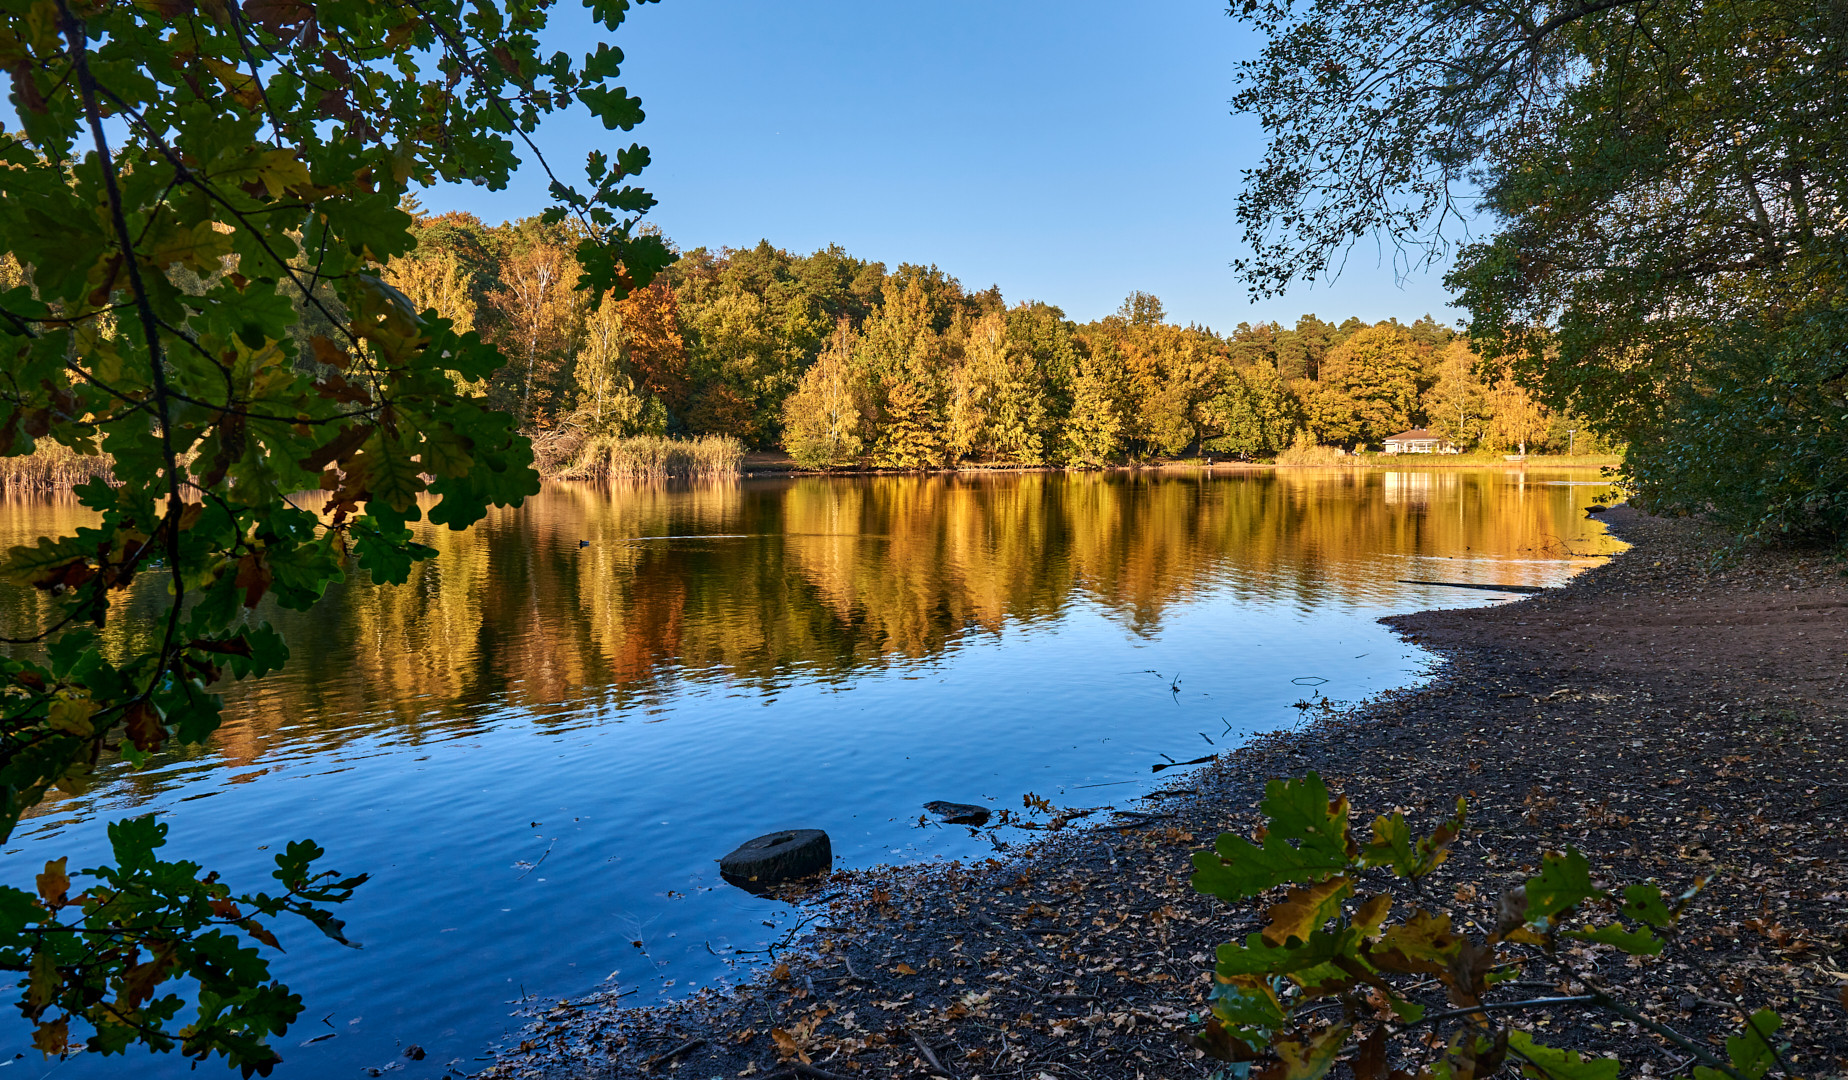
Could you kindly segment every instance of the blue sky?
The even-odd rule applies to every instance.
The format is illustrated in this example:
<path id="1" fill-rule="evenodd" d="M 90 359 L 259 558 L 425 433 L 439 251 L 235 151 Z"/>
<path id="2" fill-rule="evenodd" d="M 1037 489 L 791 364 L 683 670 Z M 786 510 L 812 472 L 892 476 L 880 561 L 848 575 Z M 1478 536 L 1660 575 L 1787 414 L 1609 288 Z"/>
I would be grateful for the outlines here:
<path id="1" fill-rule="evenodd" d="M 648 119 L 631 136 L 608 132 L 582 112 L 553 118 L 540 142 L 555 166 L 580 176 L 585 150 L 639 141 L 652 148 L 654 164 L 640 179 L 662 202 L 650 216 L 681 246 L 748 246 L 761 239 L 799 253 L 837 242 L 861 258 L 937 265 L 975 289 L 998 283 L 1009 300 L 1045 299 L 1081 321 L 1110 313 L 1133 288 L 1160 295 L 1172 319 L 1229 330 L 1242 320 L 1294 318 L 1307 310 L 1326 318 L 1457 317 L 1435 271 L 1396 281 L 1391 261 L 1369 243 L 1354 251 L 1340 279 L 1253 305 L 1228 265 L 1244 251 L 1234 213 L 1240 170 L 1257 162 L 1264 142 L 1255 121 L 1229 114 L 1236 62 L 1256 49 L 1256 37 L 1214 0 L 1145 0 L 1139 3 L 939 0 L 929 5 L 870 0 L 668 0 L 639 7 L 612 39 L 627 55 L 621 82 L 642 98 Z M 507 192 L 448 187 L 423 197 L 430 209 L 469 209 L 491 222 L 538 212 L 547 202 L 538 169 L 527 169 Z M 571 0 L 563 0 L 548 44 L 581 54 L 600 32 Z"/>

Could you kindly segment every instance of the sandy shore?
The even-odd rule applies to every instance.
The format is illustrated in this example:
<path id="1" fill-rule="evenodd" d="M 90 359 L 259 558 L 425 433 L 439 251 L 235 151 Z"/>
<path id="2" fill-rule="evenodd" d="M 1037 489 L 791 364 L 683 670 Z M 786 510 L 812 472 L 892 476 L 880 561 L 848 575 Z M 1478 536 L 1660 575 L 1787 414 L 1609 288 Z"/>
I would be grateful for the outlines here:
<path id="1" fill-rule="evenodd" d="M 1848 581 L 1839 562 L 1813 553 L 1755 552 L 1728 558 L 1723 536 L 1697 523 L 1642 518 L 1619 507 L 1610 523 L 1634 548 L 1560 589 L 1497 608 L 1419 613 L 1387 621 L 1449 661 L 1429 686 L 1388 694 L 1290 733 L 1272 733 L 1187 775 L 1105 826 L 1078 819 L 1007 858 L 950 868 L 874 869 L 834 877 L 827 928 L 751 986 L 644 1011 L 596 996 L 548 1008 L 484 1076 L 888 1077 L 1021 1078 L 1208 1077 L 1216 1066 L 1184 1041 L 1204 1000 L 1215 945 L 1257 927 L 1257 909 L 1227 907 L 1188 888 L 1189 856 L 1227 829 L 1250 830 L 1264 780 L 1314 770 L 1353 801 L 1357 816 L 1400 809 L 1426 829 L 1462 794 L 1471 800 L 1470 830 L 1432 885 L 1458 898 L 1459 910 L 1492 922 L 1491 898 L 1532 870 L 1541 851 L 1575 844 L 1608 881 L 1710 879 L 1684 934 L 1685 947 L 1643 966 L 1588 949 L 1579 957 L 1650 1016 L 1703 1039 L 1736 1027 L 1742 1010 L 1769 1005 L 1784 1014 L 1793 1070 L 1814 1077 L 1848 1071 L 1848 866 Z M 1546 1019 L 1556 1042 L 1622 1057 L 1628 1074 L 1673 1076 L 1682 1056 L 1637 1028 L 1562 1012 Z"/>

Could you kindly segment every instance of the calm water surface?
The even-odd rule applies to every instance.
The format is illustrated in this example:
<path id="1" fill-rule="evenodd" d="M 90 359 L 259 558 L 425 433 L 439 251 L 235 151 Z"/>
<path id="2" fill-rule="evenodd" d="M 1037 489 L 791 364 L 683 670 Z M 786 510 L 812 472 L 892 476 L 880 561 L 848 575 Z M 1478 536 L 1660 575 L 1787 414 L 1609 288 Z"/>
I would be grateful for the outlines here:
<path id="1" fill-rule="evenodd" d="M 1204 476 L 1101 475 L 761 480 L 689 489 L 556 486 L 467 534 L 431 533 L 442 554 L 401 587 L 338 586 L 312 615 L 270 612 L 294 651 L 285 671 L 227 694 L 227 723 L 212 747 L 133 773 L 110 767 L 92 793 L 46 805 L 19 827 L 0 859 L 0 880 L 25 887 L 47 857 L 100 862 L 107 819 L 154 811 L 172 827 L 168 855 L 199 859 L 244 888 L 267 884 L 270 850 L 307 835 L 328 848 L 330 866 L 374 875 L 343 914 L 363 951 L 345 951 L 292 924 L 274 968 L 310 1005 L 283 1043 L 285 1076 L 345 1076 L 398 1061 L 408 1077 L 479 1068 L 484 1048 L 512 1030 L 522 996 L 571 997 L 617 985 L 639 1004 L 749 973 L 732 955 L 780 938 L 801 913 L 724 885 L 714 860 L 741 841 L 780 827 L 826 828 L 841 866 L 989 856 L 995 838 L 919 823 L 920 804 L 935 798 L 1018 808 L 1029 791 L 1063 806 L 1123 805 L 1176 772 L 1151 773 L 1165 759 L 1186 761 L 1293 722 L 1306 695 L 1351 700 L 1417 679 L 1430 659 L 1374 622 L 1388 612 L 1495 602 L 1494 594 L 1403 584 L 1401 578 L 1551 586 L 1617 548 L 1582 511 L 1603 490 L 1594 471 L 1295 471 Z M 184 1062 L 137 1057 L 41 1064 L 16 1026 L 0 1029 L 18 1076 L 181 1076 Z M 0 546 L 83 521 L 72 501 L 0 502 Z M 35 599 L 16 590 L 0 598 L 0 621 L 15 629 L 33 620 Z M 398 1056 L 412 1042 L 430 1051 L 420 1064 Z"/>

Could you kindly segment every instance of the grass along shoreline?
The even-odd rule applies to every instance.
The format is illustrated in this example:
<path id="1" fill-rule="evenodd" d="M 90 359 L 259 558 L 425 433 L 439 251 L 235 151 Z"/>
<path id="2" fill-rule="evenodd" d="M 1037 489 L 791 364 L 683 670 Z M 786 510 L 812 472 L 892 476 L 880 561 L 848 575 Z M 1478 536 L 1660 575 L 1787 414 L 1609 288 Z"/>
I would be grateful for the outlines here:
<path id="1" fill-rule="evenodd" d="M 39 490 L 68 489 L 96 477 L 113 482 L 112 460 L 106 456 L 81 455 L 61 444 L 47 440 L 40 440 L 32 454 L 0 457 L 0 490 Z"/>
<path id="2" fill-rule="evenodd" d="M 1848 857 L 1840 767 L 1848 753 L 1848 587 L 1826 556 L 1760 551 L 1723 564 L 1724 533 L 1694 522 L 1648 519 L 1621 509 L 1608 518 L 1635 547 L 1551 592 L 1499 607 L 1420 613 L 1388 621 L 1447 660 L 1435 681 L 1322 715 L 1304 729 L 1265 734 L 1151 795 L 1107 825 L 1032 832 L 1005 857 L 962 866 L 877 867 L 834 875 L 822 930 L 736 991 L 711 989 L 662 1008 L 621 1009 L 619 988 L 529 1010 L 533 1022 L 481 1077 L 739 1076 L 817 1078 L 938 1074 L 978 1078 L 1209 1077 L 1219 1066 L 1185 1043 L 1206 995 L 1215 945 L 1257 929 L 1260 909 L 1227 907 L 1189 888 L 1190 856 L 1223 830 L 1250 831 L 1264 781 L 1316 770 L 1364 816 L 1401 807 L 1416 828 L 1430 828 L 1463 795 L 1473 814 L 1464 838 L 1427 886 L 1466 917 L 1493 924 L 1498 890 L 1531 874 L 1542 850 L 1578 847 L 1600 879 L 1684 887 L 1698 875 L 1710 879 L 1669 955 L 1641 966 L 1589 945 L 1568 959 L 1652 1019 L 1705 1042 L 1735 1030 L 1745 1012 L 1767 1005 L 1783 1013 L 1794 1066 L 1805 1075 L 1835 1075 L 1848 1054 L 1842 892 Z M 1522 1019 L 1548 1022 L 1549 1043 L 1620 1057 L 1629 1075 L 1679 1075 L 1686 1057 L 1643 1029 L 1563 1009 Z"/>
<path id="3" fill-rule="evenodd" d="M 570 480 L 613 481 L 648 479 L 712 480 L 738 476 L 745 451 L 741 442 L 728 436 L 701 436 L 683 440 L 660 436 L 594 437 L 584 439 L 548 478 Z"/>

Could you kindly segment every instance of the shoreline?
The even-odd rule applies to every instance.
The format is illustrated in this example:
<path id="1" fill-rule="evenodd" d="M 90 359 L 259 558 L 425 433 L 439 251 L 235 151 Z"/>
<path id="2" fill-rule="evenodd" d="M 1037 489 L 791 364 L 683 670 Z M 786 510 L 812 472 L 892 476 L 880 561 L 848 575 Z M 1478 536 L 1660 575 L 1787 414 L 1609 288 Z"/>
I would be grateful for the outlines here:
<path id="1" fill-rule="evenodd" d="M 1344 470 L 1389 469 L 1463 470 L 1468 469 L 1502 469 L 1506 470 L 1596 468 L 1614 467 L 1622 463 L 1619 455 L 1530 455 L 1523 461 L 1511 461 L 1504 458 L 1455 460 L 1453 455 L 1418 454 L 1370 455 L 1361 460 L 1311 464 L 1280 463 L 1275 461 L 1239 461 L 1207 462 L 1188 460 L 1084 466 L 1038 465 L 978 465 L 912 470 L 869 468 L 807 470 L 796 467 L 792 461 L 763 452 L 753 452 L 741 463 L 738 478 L 893 476 L 961 476 L 1003 474 L 1146 472 L 1242 472 L 1297 469 Z M 760 459 L 754 463 L 747 459 L 754 455 Z"/>
<path id="2" fill-rule="evenodd" d="M 1128 472 L 1251 472 L 1300 469 L 1361 471 L 1372 469 L 1409 470 L 1447 470 L 1498 469 L 1512 471 L 1530 469 L 1589 469 L 1615 466 L 1621 459 L 1602 460 L 1534 458 L 1524 462 L 1485 461 L 1442 462 L 1371 460 L 1354 463 L 1290 464 L 1271 462 L 1223 462 L 1208 464 L 1177 462 L 1114 465 L 1094 467 L 1042 466 L 970 466 L 929 470 L 874 469 L 811 470 L 770 468 L 740 471 L 736 478 L 898 476 L 966 476 L 1030 474 L 1074 474 Z"/>
<path id="3" fill-rule="evenodd" d="M 888 476 L 959 476 L 1141 472 L 1190 473 L 1249 472 L 1292 469 L 1349 470 L 1585 469 L 1613 467 L 1621 463 L 1621 457 L 1604 455 L 1554 456 L 1531 455 L 1524 461 L 1490 460 L 1444 460 L 1442 455 L 1404 454 L 1391 456 L 1373 455 L 1363 460 L 1316 464 L 1290 464 L 1274 462 L 1223 462 L 1177 461 L 1115 464 L 1092 467 L 1044 465 L 971 465 L 931 469 L 892 469 L 870 468 L 805 470 L 784 459 L 741 463 L 733 473 L 689 477 L 665 472 L 618 478 L 597 478 L 569 475 L 575 470 L 564 466 L 538 469 L 545 482 L 582 483 L 609 485 L 645 483 L 701 483 L 745 479 Z M 0 474 L 0 493 L 17 494 L 67 490 L 95 476 L 111 479 L 107 465 L 67 475 L 54 469 L 39 475 L 19 471 Z"/>
<path id="4" fill-rule="evenodd" d="M 613 990 L 533 1011 L 534 1024 L 480 1077 L 791 1076 L 1117 1077 L 1207 1077 L 1217 1065 L 1184 1042 L 1205 997 L 1214 945 L 1254 929 L 1258 912 L 1198 896 L 1188 887 L 1189 856 L 1223 830 L 1251 828 L 1264 781 L 1316 770 L 1363 815 L 1399 809 L 1427 829 L 1460 794 L 1470 798 L 1472 823 L 1432 886 L 1487 885 L 1476 916 L 1492 921 L 1492 893 L 1525 875 L 1543 849 L 1577 845 L 1602 875 L 1682 886 L 1698 874 L 1712 877 L 1684 931 L 1723 985 L 1706 986 L 1672 961 L 1603 972 L 1648 1014 L 1701 1037 L 1736 1027 L 1735 1008 L 1777 1007 L 1802 1047 L 1823 1046 L 1826 1060 L 1806 1059 L 1812 1075 L 1848 1052 L 1848 1015 L 1834 996 L 1847 977 L 1848 794 L 1848 583 L 1826 555 L 1759 551 L 1721 563 L 1722 534 L 1697 522 L 1650 519 L 1620 507 L 1605 518 L 1631 549 L 1550 592 L 1498 607 L 1412 613 L 1382 620 L 1445 659 L 1428 685 L 1388 692 L 1290 731 L 1266 733 L 1150 795 L 1109 825 L 1070 825 L 994 859 L 961 866 L 877 867 L 833 875 L 826 925 L 751 982 L 652 1008 L 623 1009 Z M 1675 1057 L 1654 1038 L 1560 1014 L 1575 1049 L 1619 1054 L 1629 1070 L 1670 1067 Z"/>

